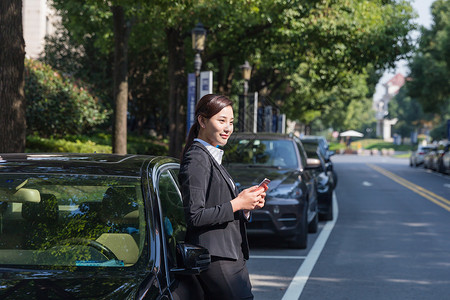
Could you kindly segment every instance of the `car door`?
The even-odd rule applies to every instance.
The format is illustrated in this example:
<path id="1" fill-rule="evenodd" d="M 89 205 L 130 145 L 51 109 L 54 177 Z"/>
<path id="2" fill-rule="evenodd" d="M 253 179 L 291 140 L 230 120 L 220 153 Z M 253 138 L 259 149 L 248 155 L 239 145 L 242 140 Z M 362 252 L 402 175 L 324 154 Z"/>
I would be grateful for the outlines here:
<path id="1" fill-rule="evenodd" d="M 186 232 L 186 225 L 184 213 L 184 209 L 181 194 L 178 183 L 178 178 L 179 164 L 169 164 L 159 171 L 158 186 L 157 190 L 161 217 L 161 224 L 163 240 L 167 285 L 170 290 L 170 296 L 174 299 L 201 299 L 201 288 L 195 276 L 191 275 L 177 275 L 169 270 L 180 268 L 180 263 L 177 259 L 177 243 L 184 243 Z"/>

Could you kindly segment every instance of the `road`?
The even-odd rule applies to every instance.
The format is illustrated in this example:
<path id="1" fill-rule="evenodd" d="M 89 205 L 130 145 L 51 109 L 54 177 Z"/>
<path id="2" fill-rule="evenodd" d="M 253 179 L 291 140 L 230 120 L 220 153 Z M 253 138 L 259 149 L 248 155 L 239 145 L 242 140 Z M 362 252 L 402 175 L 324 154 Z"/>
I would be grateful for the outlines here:
<path id="1" fill-rule="evenodd" d="M 407 159 L 373 156 L 338 155 L 332 158 L 339 177 L 335 195 L 337 217 L 334 221 L 320 223 L 319 233 L 309 235 L 308 248 L 304 250 L 289 249 L 282 241 L 271 239 L 251 239 L 251 255 L 248 265 L 255 299 L 299 299 L 303 300 L 314 299 L 450 299 L 450 176 L 441 175 L 421 168 L 410 168 Z"/>

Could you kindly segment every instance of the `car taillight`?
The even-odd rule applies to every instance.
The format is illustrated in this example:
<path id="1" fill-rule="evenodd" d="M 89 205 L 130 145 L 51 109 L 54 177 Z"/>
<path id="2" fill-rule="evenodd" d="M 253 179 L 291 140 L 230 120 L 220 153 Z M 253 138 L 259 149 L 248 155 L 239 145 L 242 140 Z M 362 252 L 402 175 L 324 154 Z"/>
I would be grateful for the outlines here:
<path id="1" fill-rule="evenodd" d="M 420 152 L 417 154 L 422 155 L 426 154 L 424 153 L 426 152 Z"/>

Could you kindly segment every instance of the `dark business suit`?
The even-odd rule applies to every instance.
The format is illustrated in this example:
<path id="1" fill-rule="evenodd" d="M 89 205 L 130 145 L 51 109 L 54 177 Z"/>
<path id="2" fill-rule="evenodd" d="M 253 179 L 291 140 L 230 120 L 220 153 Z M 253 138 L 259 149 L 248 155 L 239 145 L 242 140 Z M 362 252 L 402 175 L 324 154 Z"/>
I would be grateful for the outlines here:
<path id="1" fill-rule="evenodd" d="M 238 191 L 233 185 L 231 177 L 223 166 L 219 165 L 206 148 L 200 142 L 194 142 L 184 156 L 180 169 L 179 177 L 185 210 L 187 225 L 186 242 L 199 245 L 208 249 L 213 259 L 209 269 L 198 276 L 207 295 L 212 299 L 253 299 L 245 261 L 249 256 L 249 251 L 245 225 L 246 219 L 242 211 L 233 212 L 230 201 L 238 196 Z"/>

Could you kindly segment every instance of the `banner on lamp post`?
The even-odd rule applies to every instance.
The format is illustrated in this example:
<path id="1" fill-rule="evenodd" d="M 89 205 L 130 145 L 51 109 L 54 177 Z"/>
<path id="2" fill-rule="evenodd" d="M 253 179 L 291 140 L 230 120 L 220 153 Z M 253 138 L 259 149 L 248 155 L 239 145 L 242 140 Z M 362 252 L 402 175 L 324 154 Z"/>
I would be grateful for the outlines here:
<path id="1" fill-rule="evenodd" d="M 213 72 L 211 71 L 204 71 L 200 73 L 200 98 L 208 94 L 212 94 L 213 90 Z"/>
<path id="2" fill-rule="evenodd" d="M 195 116 L 196 94 L 196 78 L 195 73 L 189 73 L 188 76 L 188 81 L 187 102 L 187 112 L 186 121 L 187 119 L 186 135 L 188 134 L 190 129 L 194 123 Z"/>

